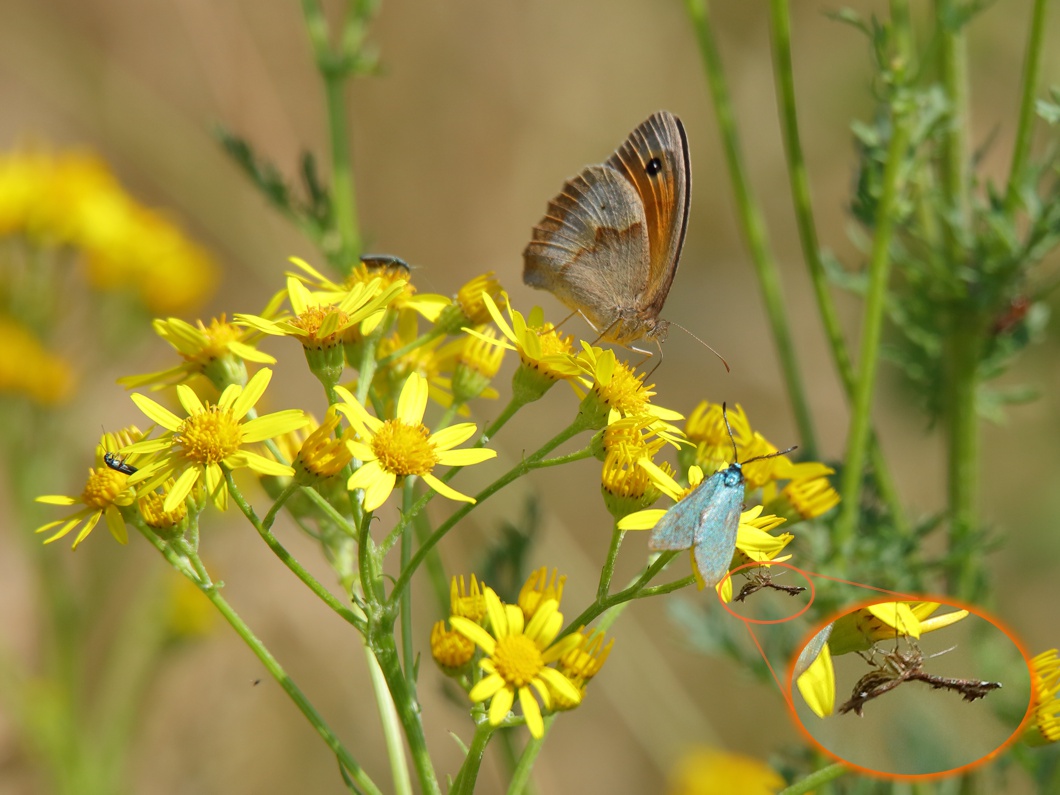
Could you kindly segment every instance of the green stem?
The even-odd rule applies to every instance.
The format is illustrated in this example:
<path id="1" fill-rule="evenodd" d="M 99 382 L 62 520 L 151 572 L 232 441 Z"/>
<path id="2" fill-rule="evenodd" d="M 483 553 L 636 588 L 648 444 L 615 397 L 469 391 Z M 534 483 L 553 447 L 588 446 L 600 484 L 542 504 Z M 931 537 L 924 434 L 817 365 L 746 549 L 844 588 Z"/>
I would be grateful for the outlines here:
<path id="1" fill-rule="evenodd" d="M 190 560 L 198 571 L 203 566 L 193 550 L 185 549 L 178 553 L 151 533 L 141 528 L 141 533 L 167 560 L 174 568 L 183 573 L 200 589 L 280 685 L 331 750 L 353 780 L 367 793 L 382 793 L 350 753 L 341 743 L 322 717 L 265 646 L 212 584 L 190 577 L 184 558 Z"/>
<path id="2" fill-rule="evenodd" d="M 597 602 L 602 601 L 607 597 L 612 579 L 617 556 L 626 531 L 619 530 L 617 526 L 613 528 L 611 541 L 606 559 L 601 571 L 597 593 Z"/>
<path id="3" fill-rule="evenodd" d="M 781 130 L 788 162 L 788 173 L 793 206 L 803 254 L 813 286 L 819 312 L 835 367 L 841 379 L 848 400 L 852 399 L 855 387 L 855 375 L 835 305 L 831 295 L 816 230 L 808 174 L 799 132 L 791 49 L 790 9 L 788 0 L 771 0 L 771 33 L 774 57 L 774 75 L 777 89 Z M 886 503 L 895 525 L 903 537 L 908 536 L 909 530 L 898 495 L 874 431 L 870 431 L 870 453 L 876 484 L 882 500 Z"/>
<path id="4" fill-rule="evenodd" d="M 907 102 L 899 89 L 891 104 L 892 131 L 883 178 L 882 194 L 875 218 L 875 231 L 869 266 L 869 280 L 862 324 L 858 379 L 855 388 L 851 420 L 840 486 L 841 504 L 834 531 L 834 549 L 841 552 L 852 538 L 857 519 L 860 514 L 860 497 L 871 422 L 871 411 L 891 261 L 890 246 L 893 234 L 895 209 L 901 190 L 901 178 L 910 135 Z M 904 63 L 896 65 L 896 73 L 901 73 Z"/>
<path id="5" fill-rule="evenodd" d="M 712 32 L 707 0 L 685 0 L 697 38 L 721 136 L 741 228 L 750 252 L 767 312 L 774 342 L 798 428 L 803 453 L 810 459 L 817 458 L 817 443 L 806 394 L 800 373 L 785 307 L 777 266 L 770 249 L 762 211 L 752 193 L 736 129 L 735 117 L 718 49 Z"/>
<path id="6" fill-rule="evenodd" d="M 338 245 L 327 251 L 329 261 L 347 275 L 354 265 L 361 248 L 352 166 L 350 159 L 350 135 L 347 127 L 345 94 L 346 84 L 349 77 L 349 54 L 332 52 L 325 29 L 324 36 L 314 34 L 311 29 L 310 35 L 314 46 L 317 66 L 324 82 L 326 108 L 331 159 L 331 191 L 333 232 L 339 237 Z M 302 7 L 306 8 L 317 5 L 305 0 Z M 306 12 L 308 24 L 310 12 Z"/>
<path id="7" fill-rule="evenodd" d="M 365 644 L 365 650 L 370 678 L 383 731 L 384 739 L 393 779 L 395 792 L 407 794 L 413 791 L 404 752 L 400 718 L 386 680 L 378 661 L 370 648 Z"/>
<path id="8" fill-rule="evenodd" d="M 969 207 L 967 191 L 969 184 L 968 174 L 969 162 L 967 146 L 968 109 L 967 48 L 963 26 L 956 28 L 944 23 L 937 26 L 940 39 L 939 56 L 939 71 L 951 110 L 951 118 L 945 129 L 941 162 L 942 186 L 948 201 L 950 211 L 956 221 L 946 225 L 951 268 L 957 269 L 962 261 L 960 236 L 952 229 L 955 224 L 961 231 L 967 228 Z M 954 19 L 960 12 L 953 0 L 935 0 L 936 19 Z"/>
<path id="9" fill-rule="evenodd" d="M 653 593 L 648 592 L 652 590 L 646 587 L 649 582 L 669 564 L 680 552 L 674 551 L 661 553 L 658 558 L 646 567 L 639 577 L 627 588 L 603 598 L 598 598 L 564 628 L 559 637 L 567 635 L 581 627 L 587 626 L 598 616 L 615 606 L 644 596 L 670 592 L 694 582 L 694 576 L 663 586 L 657 586 Z"/>
<path id="10" fill-rule="evenodd" d="M 487 715 L 483 713 L 477 720 L 474 734 L 466 757 L 454 782 L 450 795 L 470 795 L 475 791 L 475 787 L 485 749 L 489 741 L 497 727 L 491 726 Z"/>
<path id="11" fill-rule="evenodd" d="M 412 592 L 410 588 L 400 600 L 400 617 L 403 659 L 403 665 L 406 678 L 410 679 L 414 677 L 414 646 L 412 636 Z M 413 536 L 413 530 L 412 526 L 407 526 L 401 536 L 400 557 L 400 565 L 403 570 L 408 565 L 411 555 Z M 415 477 L 408 477 L 403 485 L 402 492 L 402 513 L 409 510 L 415 496 Z"/>
<path id="12" fill-rule="evenodd" d="M 513 396 L 509 401 L 505 408 L 497 418 L 483 433 L 475 443 L 476 447 L 486 445 L 526 403 Z"/>
<path id="13" fill-rule="evenodd" d="M 427 747 L 420 717 L 420 708 L 412 685 L 402 672 L 393 633 L 394 613 L 384 606 L 377 620 L 370 622 L 372 629 L 369 635 L 369 643 L 382 672 L 404 731 L 405 736 L 422 791 L 434 795 L 442 795 Z"/>
<path id="14" fill-rule="evenodd" d="M 829 782 L 849 773 L 851 768 L 837 763 L 818 770 L 799 781 L 780 791 L 779 795 L 803 795 L 820 789 Z"/>
<path id="15" fill-rule="evenodd" d="M 553 714 L 544 717 L 544 734 L 539 738 L 531 738 L 527 743 L 509 782 L 508 795 L 521 795 L 529 783 L 530 775 L 534 764 L 542 748 L 549 731 L 557 715 Z"/>
<path id="16" fill-rule="evenodd" d="M 445 535 L 454 526 L 476 506 L 512 482 L 532 470 L 537 463 L 558 446 L 587 428 L 580 413 L 577 419 L 567 428 L 560 432 L 537 451 L 520 462 L 510 470 L 476 495 L 474 503 L 465 503 L 444 522 L 426 539 L 413 556 L 408 566 L 404 567 L 396 581 L 388 601 L 392 604 L 401 597 L 416 570 L 430 551 Z M 411 520 L 412 516 L 403 516 L 394 532 L 396 532 Z M 425 495 L 413 508 L 414 511 L 423 509 L 421 505 L 429 495 Z"/>
<path id="17" fill-rule="evenodd" d="M 1005 204 L 1006 213 L 1011 216 L 1019 203 L 1021 190 L 1032 139 L 1035 120 L 1035 97 L 1040 79 L 1042 48 L 1045 32 L 1046 0 L 1035 0 L 1029 29 L 1022 75 L 1022 90 L 1020 103 L 1018 128 L 1014 144 Z"/>
<path id="18" fill-rule="evenodd" d="M 976 502 L 980 447 L 976 401 L 978 381 L 979 342 L 983 334 L 983 328 L 969 312 L 965 311 L 957 319 L 957 324 L 950 339 L 948 394 L 948 502 L 950 518 L 949 548 L 951 552 L 949 564 L 949 586 L 953 595 L 967 600 L 979 596 L 975 592 L 979 569 L 976 561 L 981 559 L 980 551 L 973 547 L 976 522 Z"/>
<path id="19" fill-rule="evenodd" d="M 312 576 L 285 548 L 257 516 L 253 508 L 245 499 L 236 485 L 231 472 L 225 468 L 224 472 L 230 495 L 243 514 L 253 525 L 263 540 L 280 561 L 322 601 L 342 618 L 353 626 L 363 635 L 367 630 L 364 620 L 343 604 L 321 583 Z M 293 482 L 277 499 L 274 510 L 301 487 Z"/>

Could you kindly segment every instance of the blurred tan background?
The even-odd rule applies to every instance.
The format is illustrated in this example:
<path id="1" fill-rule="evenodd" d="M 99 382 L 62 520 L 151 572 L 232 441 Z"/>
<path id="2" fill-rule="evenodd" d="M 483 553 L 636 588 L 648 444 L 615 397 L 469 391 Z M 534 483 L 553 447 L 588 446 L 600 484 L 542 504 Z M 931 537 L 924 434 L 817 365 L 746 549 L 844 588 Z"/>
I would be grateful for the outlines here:
<path id="1" fill-rule="evenodd" d="M 797 442 L 750 264 L 740 241 L 696 47 L 682 4 L 676 0 L 451 0 L 445 3 L 386 0 L 369 37 L 381 51 L 383 75 L 354 83 L 350 121 L 362 228 L 371 250 L 397 254 L 413 264 L 419 289 L 450 294 L 472 275 L 495 269 L 518 309 L 540 303 L 557 322 L 567 312 L 550 296 L 521 286 L 521 252 L 548 199 L 583 165 L 602 161 L 650 112 L 665 107 L 683 118 L 692 148 L 693 198 L 687 245 L 664 316 L 686 326 L 721 351 L 733 367 L 730 375 L 696 342 L 674 328 L 656 380 L 661 404 L 688 413 L 701 398 L 742 403 L 755 426 L 778 446 Z M 214 251 L 224 270 L 222 290 L 205 314 L 259 310 L 293 253 L 323 267 L 322 258 L 247 185 L 208 134 L 213 122 L 224 122 L 293 176 L 301 149 L 326 149 L 322 99 L 297 2 L 3 0 L 0 6 L 0 147 L 30 142 L 93 147 L 141 201 L 167 210 Z M 775 690 L 759 686 L 735 666 L 694 654 L 668 621 L 664 604 L 635 604 L 615 626 L 615 651 L 582 707 L 558 721 L 536 768 L 541 792 L 663 792 L 666 772 L 685 747 L 702 742 L 764 757 L 799 739 Z M 235 637 L 221 630 L 171 663 L 146 705 L 146 727 L 135 750 L 137 791 L 157 793 L 343 792 L 333 759 L 271 680 Z M 1054 646 L 1060 504 L 1056 346 L 1053 340 L 1029 353 L 1009 381 L 1036 383 L 1045 399 L 1012 411 L 1008 427 L 985 429 L 982 517 L 1005 537 L 993 560 L 998 584 L 995 611 L 1036 651 Z M 358 640 L 299 586 L 235 517 L 204 530 L 204 550 L 227 584 L 225 594 L 273 650 L 385 790 L 389 780 Z M 846 410 L 826 352 L 796 239 L 777 128 L 764 3 L 715 3 L 715 16 L 748 161 L 783 269 L 789 311 L 825 458 L 842 456 Z M 861 263 L 847 236 L 846 203 L 854 174 L 849 122 L 872 114 L 867 42 L 852 29 L 826 19 L 822 3 L 798 3 L 793 24 L 797 92 L 822 243 L 851 265 Z M 584 464 L 535 474 L 522 486 L 543 498 L 546 516 L 531 561 L 569 574 L 564 611 L 572 617 L 592 595 L 609 537 L 609 520 L 598 498 L 599 466 Z M 1020 60 L 1030 2 L 999 0 L 971 26 L 973 145 L 995 136 L 986 168 L 1003 178 L 1013 133 Z M 889 377 L 877 405 L 878 428 L 908 505 L 926 515 L 945 504 L 941 444 Z M 87 467 L 101 422 L 114 429 L 138 414 L 114 378 L 170 365 L 169 349 L 154 339 L 108 371 L 87 375 L 71 448 Z M 0 536 L 0 597 L 4 635 L 29 657 L 34 650 L 33 597 L 13 535 L 32 528 L 7 526 Z M 441 697 L 442 678 L 426 659 L 419 678 L 430 744 L 443 774 L 455 772 L 459 752 L 448 731 L 470 739 L 467 715 Z M 575 402 L 562 386 L 520 415 L 494 442 L 509 463 L 567 422 Z M 522 511 L 516 494 L 484 505 L 441 549 L 450 573 L 460 573 L 499 520 Z M 319 392 L 301 373 L 299 352 L 273 344 L 282 369 L 268 396 L 272 409 L 297 405 L 321 412 Z M 9 731 L 0 719 L 0 793 L 35 793 Z M 105 556 L 136 556 L 147 568 L 164 566 L 142 542 L 119 548 L 99 529 L 91 542 Z M 331 582 L 312 545 L 287 526 L 279 535 L 321 578 Z M 640 566 L 645 540 L 629 536 L 616 582 Z M 1060 82 L 1060 50 L 1046 47 L 1044 84 Z M 502 785 L 491 758 L 481 778 L 481 792 L 496 792 Z M 423 645 L 435 616 L 423 598 L 417 620 Z M 857 332 L 856 303 L 842 299 L 851 340 Z M 500 408 L 479 404 L 483 425 Z M 497 383 L 505 395 L 510 362 Z M 866 15 L 878 4 L 854 3 Z"/>

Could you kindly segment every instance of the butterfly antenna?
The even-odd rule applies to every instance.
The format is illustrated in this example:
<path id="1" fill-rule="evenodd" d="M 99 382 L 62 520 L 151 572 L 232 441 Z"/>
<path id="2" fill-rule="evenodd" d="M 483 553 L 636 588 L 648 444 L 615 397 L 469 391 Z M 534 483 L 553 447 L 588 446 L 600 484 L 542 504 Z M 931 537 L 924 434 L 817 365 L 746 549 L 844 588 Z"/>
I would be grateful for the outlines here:
<path id="1" fill-rule="evenodd" d="M 709 350 L 722 362 L 727 372 L 731 372 L 730 366 L 721 354 L 691 331 L 678 323 L 673 321 L 669 321 L 671 325 L 675 326 L 679 328 Z"/>

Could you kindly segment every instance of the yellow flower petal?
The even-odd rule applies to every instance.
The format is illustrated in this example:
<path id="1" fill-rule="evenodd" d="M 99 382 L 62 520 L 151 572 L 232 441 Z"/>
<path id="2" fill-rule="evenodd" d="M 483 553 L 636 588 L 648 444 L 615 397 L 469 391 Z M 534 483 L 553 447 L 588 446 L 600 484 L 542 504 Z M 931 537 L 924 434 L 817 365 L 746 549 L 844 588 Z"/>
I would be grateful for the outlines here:
<path id="1" fill-rule="evenodd" d="M 175 431 L 179 429 L 183 422 L 179 417 L 150 398 L 135 392 L 130 397 L 140 410 L 153 422 L 169 431 Z"/>
<path id="2" fill-rule="evenodd" d="M 492 725 L 499 725 L 507 716 L 511 709 L 514 699 L 514 695 L 511 689 L 506 688 L 502 688 L 493 695 L 489 708 L 489 720 Z"/>

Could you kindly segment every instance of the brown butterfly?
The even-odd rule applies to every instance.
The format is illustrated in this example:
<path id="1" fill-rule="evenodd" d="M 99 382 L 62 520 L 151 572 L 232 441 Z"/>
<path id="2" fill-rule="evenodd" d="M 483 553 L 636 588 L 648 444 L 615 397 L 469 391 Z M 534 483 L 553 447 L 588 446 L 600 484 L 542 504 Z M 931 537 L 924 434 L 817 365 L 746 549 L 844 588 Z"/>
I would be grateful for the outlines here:
<path id="1" fill-rule="evenodd" d="M 571 309 L 580 313 L 599 333 L 601 339 L 627 347 L 643 337 L 660 342 L 665 339 L 669 322 L 658 319 L 675 275 L 686 232 L 690 204 L 691 176 L 689 150 L 684 127 L 678 118 L 666 111 L 659 111 L 638 126 L 604 164 L 587 166 L 550 202 L 545 216 L 533 230 L 532 239 L 524 251 L 524 282 L 531 287 L 548 290 Z"/>

